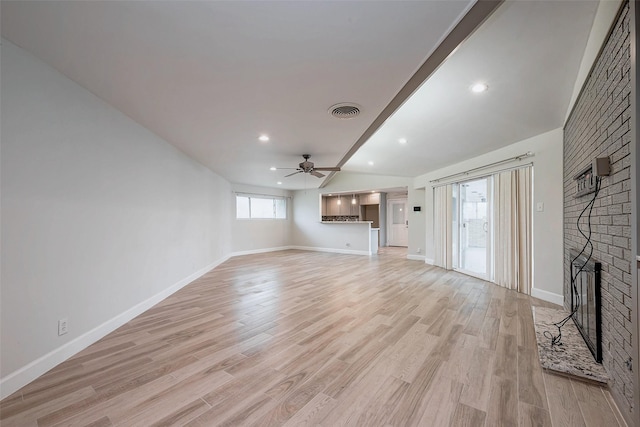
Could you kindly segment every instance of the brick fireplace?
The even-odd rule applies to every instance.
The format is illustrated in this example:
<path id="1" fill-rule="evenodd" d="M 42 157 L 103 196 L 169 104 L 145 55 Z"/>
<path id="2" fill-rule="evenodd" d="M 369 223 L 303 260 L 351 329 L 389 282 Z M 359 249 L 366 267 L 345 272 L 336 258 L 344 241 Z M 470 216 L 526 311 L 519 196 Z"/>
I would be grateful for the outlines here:
<path id="1" fill-rule="evenodd" d="M 596 198 L 591 219 L 592 225 L 593 258 L 601 263 L 602 363 L 610 377 L 611 391 L 621 411 L 629 415 L 633 409 L 632 345 L 636 337 L 632 337 L 632 277 L 631 268 L 635 268 L 635 257 L 631 250 L 630 152 L 631 136 L 631 103 L 630 18 L 629 3 L 624 3 L 599 56 L 565 125 L 564 132 L 564 287 L 566 309 L 570 309 L 571 299 L 570 274 L 571 251 L 580 250 L 586 241 L 578 231 L 576 224 L 580 213 L 591 197 L 576 197 L 575 175 L 596 157 L 609 157 L 611 162 L 611 175 L 602 178 L 600 192 Z"/>

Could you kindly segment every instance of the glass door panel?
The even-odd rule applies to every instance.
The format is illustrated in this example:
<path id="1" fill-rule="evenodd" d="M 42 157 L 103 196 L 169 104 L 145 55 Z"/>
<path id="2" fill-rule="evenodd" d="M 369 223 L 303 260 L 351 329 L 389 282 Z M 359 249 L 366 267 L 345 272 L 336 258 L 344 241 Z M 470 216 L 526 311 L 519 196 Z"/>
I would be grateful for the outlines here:
<path id="1" fill-rule="evenodd" d="M 490 256 L 491 250 L 490 228 L 491 224 L 489 198 L 489 178 L 484 178 L 459 184 L 457 197 L 459 202 L 458 245 L 458 257 L 457 268 L 462 271 L 481 278 L 489 280 L 491 275 L 490 268 Z"/>

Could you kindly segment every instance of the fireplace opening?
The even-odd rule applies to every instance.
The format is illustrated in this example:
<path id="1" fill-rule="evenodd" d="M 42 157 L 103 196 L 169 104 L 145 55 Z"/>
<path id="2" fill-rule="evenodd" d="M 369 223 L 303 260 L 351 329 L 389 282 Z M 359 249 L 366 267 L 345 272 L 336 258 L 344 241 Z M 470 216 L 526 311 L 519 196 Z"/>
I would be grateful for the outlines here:
<path id="1" fill-rule="evenodd" d="M 571 254 L 572 263 L 571 266 L 571 274 L 575 279 L 571 291 L 571 309 L 573 321 L 595 359 L 598 363 L 602 363 L 602 342 L 601 319 L 601 263 L 597 262 L 581 253 L 572 249 Z"/>

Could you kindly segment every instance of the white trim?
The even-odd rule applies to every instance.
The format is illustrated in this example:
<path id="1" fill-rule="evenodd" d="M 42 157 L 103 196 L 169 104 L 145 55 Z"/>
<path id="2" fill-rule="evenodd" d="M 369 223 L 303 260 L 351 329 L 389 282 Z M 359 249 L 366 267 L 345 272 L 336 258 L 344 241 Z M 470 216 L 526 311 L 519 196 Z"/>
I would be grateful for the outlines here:
<path id="1" fill-rule="evenodd" d="M 229 256 L 232 257 L 248 255 L 264 253 L 279 251 L 288 250 L 295 248 L 291 246 L 283 246 L 281 247 L 266 248 L 241 251 L 234 252 Z"/>
<path id="2" fill-rule="evenodd" d="M 350 250 L 331 248 L 321 248 L 317 247 L 297 246 L 291 246 L 290 249 L 301 250 L 311 251 L 324 252 L 344 254 L 355 255 L 365 255 L 370 256 L 372 252 L 368 251 Z"/>
<path id="3" fill-rule="evenodd" d="M 76 338 L 0 379 L 0 399 L 3 399 L 31 382 L 51 369 L 102 338 L 187 285 L 229 259 L 229 255 L 215 261 L 153 296 Z"/>
<path id="4" fill-rule="evenodd" d="M 283 246 L 281 247 L 267 248 L 261 249 L 242 251 L 234 252 L 230 255 L 232 257 L 256 254 L 280 251 L 287 250 L 300 250 L 311 251 L 324 252 L 344 254 L 357 255 L 371 255 L 371 253 L 367 251 L 349 250 L 345 249 L 327 248 L 312 247 L 302 246 Z"/>
<path id="5" fill-rule="evenodd" d="M 424 261 L 426 260 L 426 257 L 423 255 L 417 255 L 409 254 L 405 257 L 409 260 Z"/>
<path id="6" fill-rule="evenodd" d="M 536 288 L 532 288 L 531 292 L 531 296 L 562 306 L 564 306 L 564 296 Z"/>
<path id="7" fill-rule="evenodd" d="M 425 263 L 431 265 L 435 265 L 435 260 L 433 259 L 427 259 L 425 256 Z"/>

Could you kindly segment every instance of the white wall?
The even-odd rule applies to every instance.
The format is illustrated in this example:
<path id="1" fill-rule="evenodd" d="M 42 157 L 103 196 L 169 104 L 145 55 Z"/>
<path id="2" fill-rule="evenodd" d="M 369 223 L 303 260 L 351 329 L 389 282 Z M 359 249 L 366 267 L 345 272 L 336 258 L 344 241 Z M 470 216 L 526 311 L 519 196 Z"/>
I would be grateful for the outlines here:
<path id="1" fill-rule="evenodd" d="M 412 184 L 414 178 L 394 176 L 373 175 L 349 172 L 344 171 L 335 175 L 333 179 L 320 191 L 324 194 L 335 192 L 357 192 L 375 190 L 377 191 L 394 188 L 406 188 Z"/>
<path id="2" fill-rule="evenodd" d="M 556 129 L 475 158 L 416 178 L 414 184 L 414 188 L 425 188 L 424 216 L 426 229 L 424 245 L 426 259 L 434 259 L 433 236 L 433 193 L 432 180 L 468 170 L 519 155 L 530 151 L 534 152 L 534 157 L 523 160 L 522 163 L 534 162 L 533 195 L 534 208 L 538 202 L 544 203 L 544 212 L 533 211 L 533 255 L 534 259 L 532 295 L 558 304 L 562 304 L 563 260 L 563 140 L 562 129 Z M 511 166 L 507 164 L 484 170 L 480 173 L 485 175 L 491 171 Z"/>
<path id="3" fill-rule="evenodd" d="M 426 228 L 425 212 L 426 208 L 425 203 L 425 188 L 417 189 L 410 186 L 408 190 L 408 206 L 409 234 L 408 259 L 425 260 L 425 250 Z M 417 205 L 422 209 L 418 213 L 412 209 Z M 431 258 L 429 263 L 434 263 Z"/>
<path id="4" fill-rule="evenodd" d="M 294 193 L 293 206 L 293 218 L 294 224 L 292 236 L 292 246 L 302 249 L 319 250 L 335 252 L 369 255 L 370 223 L 341 223 L 329 224 L 320 222 L 320 192 L 317 188 L 309 190 L 299 190 Z"/>
<path id="5" fill-rule="evenodd" d="M 292 192 L 286 190 L 237 184 L 232 184 L 231 202 L 232 210 L 232 248 L 234 255 L 261 252 L 291 246 L 291 232 L 293 221 Z M 236 193 L 244 193 L 258 195 L 267 195 L 287 198 L 287 219 L 236 219 Z"/>
<path id="6" fill-rule="evenodd" d="M 216 265 L 231 253 L 230 184 L 23 50 L 3 39 L 1 55 L 2 72 L 1 163 L 1 327 L 0 332 L 2 391 L 3 397 L 28 382 Z M 57 337 L 57 320 L 68 318 L 68 335 Z"/>

